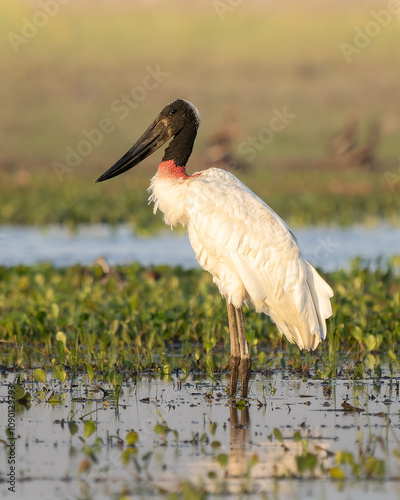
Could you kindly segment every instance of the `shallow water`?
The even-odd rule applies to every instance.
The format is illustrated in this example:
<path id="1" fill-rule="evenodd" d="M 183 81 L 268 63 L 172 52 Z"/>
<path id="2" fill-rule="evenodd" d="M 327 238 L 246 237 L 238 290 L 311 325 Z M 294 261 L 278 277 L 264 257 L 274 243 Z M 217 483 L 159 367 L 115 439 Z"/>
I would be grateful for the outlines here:
<path id="1" fill-rule="evenodd" d="M 198 265 L 186 234 L 168 232 L 148 238 L 141 238 L 135 235 L 129 227 L 125 226 L 114 228 L 107 226 L 82 226 L 73 233 L 67 229 L 59 226 L 52 226 L 44 230 L 34 227 L 2 226 L 0 230 L 0 265 L 11 266 L 21 264 L 30 265 L 47 260 L 57 266 L 68 266 L 77 263 L 88 265 L 100 256 L 105 257 L 111 265 L 127 263 L 136 261 L 145 266 L 163 264 L 174 266 L 179 265 L 185 268 L 197 267 Z M 360 257 L 372 265 L 380 258 L 385 261 L 394 255 L 400 255 L 400 228 L 381 224 L 373 229 L 358 226 L 347 228 L 333 228 L 315 227 L 294 229 L 302 253 L 311 263 L 327 272 L 347 267 L 351 258 Z"/>
<path id="2" fill-rule="evenodd" d="M 24 387 L 34 396 L 30 409 L 20 408 L 16 415 L 17 444 L 16 449 L 16 494 L 7 491 L 6 477 L 9 467 L 4 443 L 0 442 L 0 498 L 38 498 L 45 499 L 112 498 L 163 498 L 182 489 L 185 481 L 214 498 L 222 494 L 229 498 L 239 498 L 314 499 L 372 500 L 377 498 L 398 499 L 400 495 L 400 463 L 395 454 L 400 452 L 400 411 L 398 380 L 384 376 L 379 380 L 350 381 L 338 380 L 327 382 L 298 379 L 292 374 L 276 371 L 270 376 L 256 374 L 251 381 L 249 406 L 241 409 L 234 407 L 224 391 L 227 382 L 225 378 L 215 381 L 191 376 L 184 378 L 143 376 L 137 381 L 125 382 L 118 409 L 111 393 L 104 394 L 101 390 L 88 391 L 85 380 L 79 378 L 71 392 L 67 381 L 67 391 L 57 380 L 50 383 L 52 391 L 65 393 L 65 402 L 54 405 L 34 399 L 41 384 L 24 382 Z M 348 467 L 342 466 L 348 480 L 333 481 L 327 471 L 334 466 L 334 454 L 340 450 L 352 453 L 355 462 L 360 463 L 371 456 L 386 463 L 385 480 L 369 479 L 356 480 Z M 104 440 L 95 453 L 97 464 L 85 454 L 83 441 L 83 420 L 92 419 L 98 425 L 95 433 L 86 441 L 91 447 L 98 436 Z M 2 374 L 0 378 L 0 405 L 1 439 L 5 439 L 4 427 L 7 417 L 7 385 L 14 380 L 14 374 Z M 124 442 L 128 432 L 133 429 L 138 433 L 137 452 L 126 465 L 122 462 L 128 448 Z M 316 456 L 317 465 L 312 473 L 300 474 L 296 463 L 305 452 Z M 366 411 L 358 413 L 347 411 L 341 406 L 344 401 Z M 66 420 L 76 421 L 79 431 L 72 437 Z M 171 430 L 163 435 L 155 430 L 156 425 L 164 425 Z M 273 435 L 276 428 L 283 434 L 283 444 Z M 110 389 L 106 382 L 98 381 L 92 385 Z M 226 467 L 218 462 L 224 455 L 228 457 Z M 300 433 L 302 441 L 294 442 L 295 431 Z"/>

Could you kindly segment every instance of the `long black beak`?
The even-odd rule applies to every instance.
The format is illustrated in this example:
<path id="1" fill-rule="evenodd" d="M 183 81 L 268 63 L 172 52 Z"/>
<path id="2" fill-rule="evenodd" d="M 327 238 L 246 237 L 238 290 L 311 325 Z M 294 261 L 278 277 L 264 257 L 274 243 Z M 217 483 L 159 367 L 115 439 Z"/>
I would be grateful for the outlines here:
<path id="1" fill-rule="evenodd" d="M 171 125 L 165 118 L 161 119 L 157 118 L 128 152 L 110 168 L 97 179 L 96 183 L 107 180 L 119 175 L 135 166 L 145 159 L 159 148 L 173 136 Z"/>

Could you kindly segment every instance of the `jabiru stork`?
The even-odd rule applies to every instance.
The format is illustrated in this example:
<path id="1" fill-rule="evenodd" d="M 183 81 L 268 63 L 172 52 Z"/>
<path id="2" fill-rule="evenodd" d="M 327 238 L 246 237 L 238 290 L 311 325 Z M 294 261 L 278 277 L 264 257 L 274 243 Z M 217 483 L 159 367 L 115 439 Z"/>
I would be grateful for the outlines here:
<path id="1" fill-rule="evenodd" d="M 166 106 L 130 150 L 95 182 L 101 182 L 119 175 L 138 164 L 172 138 L 149 188 L 150 202 L 154 202 L 154 214 L 159 209 L 164 215 L 164 222 L 172 228 L 178 224 L 187 228 L 191 244 L 201 267 L 210 273 L 222 296 L 226 299 L 230 337 L 230 396 L 235 396 L 239 372 L 241 376 L 241 397 L 247 397 L 251 364 L 243 317 L 243 304 L 252 304 L 257 312 L 267 314 L 290 343 L 296 343 L 300 349 L 314 350 L 326 335 L 326 319 L 332 315 L 330 299 L 333 295 L 332 289 L 319 275 L 312 265 L 302 258 L 296 239 L 282 219 L 266 204 L 232 174 L 224 170 L 212 168 L 187 176 L 186 168 L 200 124 L 200 114 L 196 107 L 187 100 L 177 99 Z"/>

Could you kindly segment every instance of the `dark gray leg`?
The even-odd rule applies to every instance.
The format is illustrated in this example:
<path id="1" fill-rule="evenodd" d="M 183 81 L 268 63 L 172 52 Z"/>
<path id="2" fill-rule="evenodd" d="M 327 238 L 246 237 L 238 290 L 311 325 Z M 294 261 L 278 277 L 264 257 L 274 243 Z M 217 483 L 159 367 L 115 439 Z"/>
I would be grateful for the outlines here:
<path id="1" fill-rule="evenodd" d="M 238 374 L 238 370 L 240 362 L 240 348 L 238 340 L 238 333 L 236 323 L 235 314 L 235 310 L 234 306 L 227 301 L 228 323 L 229 323 L 230 341 L 231 351 L 229 363 L 230 371 L 230 396 L 233 397 L 235 396 L 237 388 Z"/>
<path id="2" fill-rule="evenodd" d="M 248 386 L 250 375 L 251 364 L 251 360 L 249 355 L 248 346 L 246 339 L 244 323 L 243 312 L 241 307 L 236 309 L 236 316 L 240 347 L 240 361 L 239 370 L 241 377 L 241 394 L 242 398 L 246 398 L 248 393 Z"/>

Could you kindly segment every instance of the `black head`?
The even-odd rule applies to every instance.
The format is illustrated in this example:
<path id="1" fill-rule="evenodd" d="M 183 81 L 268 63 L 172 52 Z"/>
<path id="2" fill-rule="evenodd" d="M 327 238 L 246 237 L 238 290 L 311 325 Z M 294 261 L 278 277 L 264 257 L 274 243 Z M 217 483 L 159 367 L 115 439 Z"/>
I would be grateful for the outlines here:
<path id="1" fill-rule="evenodd" d="M 200 115 L 196 107 L 191 103 L 183 99 L 177 99 L 166 106 L 161 112 L 150 126 L 129 151 L 108 170 L 104 174 L 98 178 L 96 182 L 100 182 L 116 176 L 130 169 L 142 161 L 173 137 L 176 137 L 167 149 L 164 156 L 164 160 L 174 159 L 179 166 L 184 166 L 191 153 L 194 141 L 200 122 Z"/>
<path id="2" fill-rule="evenodd" d="M 166 122 L 170 124 L 173 136 L 179 133 L 185 126 L 193 126 L 197 130 L 200 124 L 200 113 L 194 105 L 188 101 L 183 99 L 176 99 L 169 104 L 164 108 L 156 119 L 155 122 L 162 120 L 166 120 Z"/>

